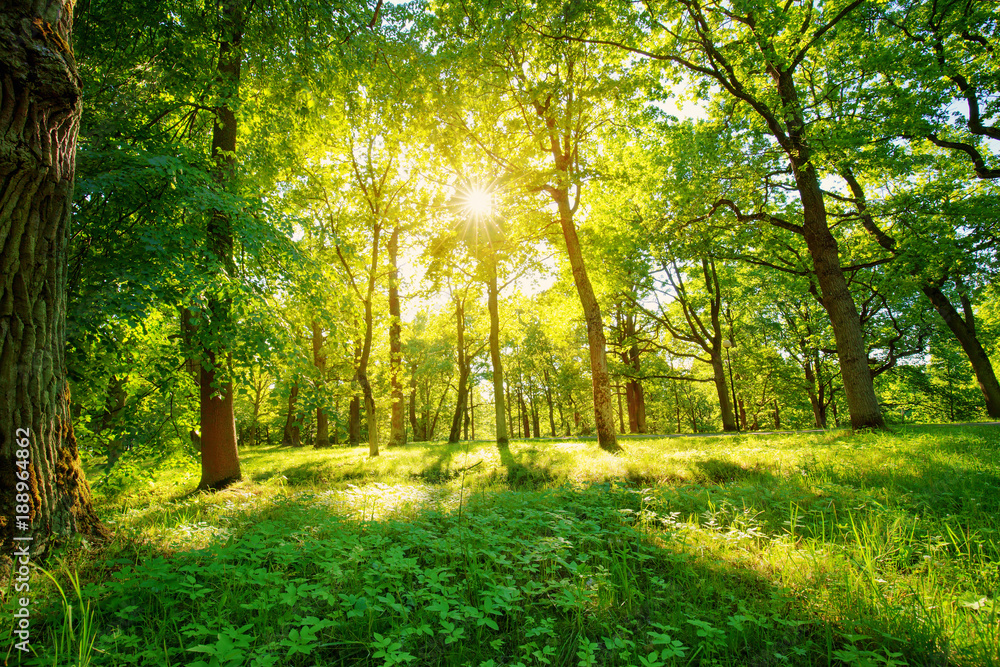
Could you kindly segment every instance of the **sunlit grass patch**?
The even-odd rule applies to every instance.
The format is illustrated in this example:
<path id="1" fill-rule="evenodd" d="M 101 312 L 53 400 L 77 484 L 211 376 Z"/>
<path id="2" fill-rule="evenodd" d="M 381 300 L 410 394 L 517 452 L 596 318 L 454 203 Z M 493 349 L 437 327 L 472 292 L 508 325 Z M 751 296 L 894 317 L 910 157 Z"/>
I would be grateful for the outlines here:
<path id="1" fill-rule="evenodd" d="M 770 436 L 629 439 L 624 455 L 607 455 L 592 441 L 517 441 L 505 452 L 486 442 L 411 444 L 370 460 L 363 449 L 260 448 L 244 451 L 245 480 L 218 494 L 193 493 L 196 477 L 186 485 L 142 483 L 137 494 L 102 495 L 101 513 L 119 531 L 120 541 L 95 562 L 66 560 L 65 571 L 80 568 L 97 627 L 93 664 L 194 665 L 557 665 L 1000 664 L 997 598 L 1000 593 L 1000 439 L 997 428 L 964 427 L 853 436 L 844 432 Z M 52 619 L 46 634 L 66 628 L 66 609 L 51 595 L 38 608 Z M 191 471 L 165 470 L 162 479 L 176 481 Z"/>

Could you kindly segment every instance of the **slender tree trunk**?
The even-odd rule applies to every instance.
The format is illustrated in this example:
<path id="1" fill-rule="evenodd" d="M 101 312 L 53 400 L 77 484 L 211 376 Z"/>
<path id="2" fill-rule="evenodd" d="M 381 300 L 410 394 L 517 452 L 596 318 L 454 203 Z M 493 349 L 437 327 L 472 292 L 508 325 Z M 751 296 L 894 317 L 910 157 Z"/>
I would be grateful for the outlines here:
<path id="1" fill-rule="evenodd" d="M 629 418 L 629 425 L 630 433 L 645 433 L 647 429 L 646 424 L 646 413 L 643 388 L 641 382 L 637 379 L 641 371 L 640 352 L 638 345 L 633 342 L 622 355 L 623 361 L 633 371 L 634 377 L 626 382 L 626 395 Z M 634 341 L 636 335 L 635 314 L 629 311 L 623 319 L 624 331 L 627 339 Z"/>
<path id="2" fill-rule="evenodd" d="M 961 299 L 965 318 L 961 316 L 941 289 L 939 284 L 926 282 L 920 287 L 961 345 L 972 366 L 985 401 L 988 413 L 992 419 L 1000 419 L 1000 386 L 989 358 L 976 335 L 974 315 L 971 304 L 966 297 Z M 896 241 L 879 228 L 868 210 L 864 190 L 848 168 L 842 174 L 852 191 L 857 209 L 865 228 L 883 248 L 894 254 L 897 252 Z M 914 268 L 912 273 L 917 274 L 919 269 Z"/>
<path id="3" fill-rule="evenodd" d="M 526 404 L 523 397 L 523 392 L 519 383 L 517 392 L 518 402 L 523 436 L 525 439 L 530 438 L 530 426 L 529 417 Z"/>
<path id="4" fill-rule="evenodd" d="M 0 541 L 3 557 L 9 557 L 22 546 L 39 555 L 76 532 L 99 538 L 107 534 L 93 510 L 90 491 L 81 466 L 71 420 L 65 361 L 68 248 L 75 169 L 76 145 L 81 110 L 80 83 L 71 47 L 73 3 L 10 1 L 0 4 L 0 286 L 0 487 Z"/>
<path id="5" fill-rule="evenodd" d="M 550 379 L 548 369 L 544 369 L 545 392 L 552 438 L 556 436 L 556 430 L 553 407 L 552 393 Z"/>
<path id="6" fill-rule="evenodd" d="M 489 348 L 492 367 L 492 377 L 496 425 L 496 443 L 499 448 L 507 448 L 509 444 L 507 425 L 505 418 L 505 408 L 504 383 L 502 361 L 500 351 L 499 332 L 498 289 L 495 258 L 491 258 L 489 268 L 489 274 L 487 286 L 488 296 L 488 308 L 490 320 Z"/>
<path id="7" fill-rule="evenodd" d="M 711 363 L 713 371 L 713 378 L 719 400 L 724 431 L 729 432 L 737 430 L 736 421 L 727 383 L 725 369 L 721 355 L 721 350 L 711 356 Z M 718 343 L 714 347 L 719 347 Z"/>
<path id="8" fill-rule="evenodd" d="M 330 447 L 328 425 L 328 418 L 323 405 L 323 391 L 325 383 L 326 363 L 326 357 L 322 353 L 322 349 L 325 342 L 323 334 L 318 322 L 312 321 L 312 340 L 313 360 L 319 375 L 317 386 L 320 396 L 320 404 L 316 410 L 316 439 L 313 447 L 319 448 Z"/>
<path id="9" fill-rule="evenodd" d="M 583 310 L 587 327 L 593 390 L 595 422 L 599 446 L 606 451 L 615 452 L 621 451 L 615 435 L 610 378 L 606 356 L 606 344 L 600 307 L 588 276 L 577 232 L 566 192 L 561 190 L 557 200 L 560 213 L 560 221 L 574 279 Z"/>
<path id="10" fill-rule="evenodd" d="M 775 430 L 781 430 L 781 425 L 780 412 L 778 400 L 775 398 L 773 402 L 774 408 L 774 425 Z"/>
<path id="11" fill-rule="evenodd" d="M 807 383 L 807 392 L 814 415 L 814 423 L 816 428 L 827 428 L 826 420 L 825 407 L 822 394 L 822 386 L 818 385 L 816 375 L 810 362 L 806 361 L 803 365 L 804 372 Z"/>
<path id="12" fill-rule="evenodd" d="M 378 267 L 379 246 L 381 227 L 377 224 L 374 228 L 366 298 L 364 302 L 365 312 L 364 318 L 365 334 L 362 350 L 358 365 L 357 378 L 362 390 L 367 419 L 369 443 L 369 456 L 374 457 L 379 455 L 379 446 L 376 409 L 373 393 L 368 376 L 368 367 L 372 348 L 373 330 L 373 318 L 372 303 Z"/>
<path id="13" fill-rule="evenodd" d="M 409 407 L 408 413 L 414 442 L 421 442 L 426 440 L 423 425 L 417 418 L 416 402 L 417 392 L 417 383 L 416 372 L 417 366 L 415 362 L 411 362 L 410 366 L 411 374 L 410 386 Z"/>
<path id="14" fill-rule="evenodd" d="M 455 412 L 453 418 L 448 442 L 453 444 L 458 442 L 461 437 L 462 420 L 465 412 L 467 396 L 469 370 L 466 357 L 464 333 L 465 329 L 464 314 L 464 300 L 455 298 L 457 333 L 457 347 L 459 374 Z"/>
<path id="15" fill-rule="evenodd" d="M 289 393 L 286 420 L 283 431 L 282 446 L 300 446 L 300 426 L 296 420 L 295 407 L 299 390 L 299 386 L 297 382 L 291 386 Z"/>
<path id="16" fill-rule="evenodd" d="M 532 431 L 534 439 L 540 438 L 540 424 L 539 415 L 537 407 L 537 402 L 534 396 L 530 396 L 530 406 L 532 422 Z"/>
<path id="17" fill-rule="evenodd" d="M 672 383 L 675 402 L 676 428 L 677 433 L 682 433 L 681 407 L 677 385 L 677 381 L 673 381 Z"/>
<path id="18" fill-rule="evenodd" d="M 618 409 L 619 430 L 623 433 L 625 432 L 623 403 L 622 399 L 623 389 L 623 385 L 615 385 L 615 394 L 617 399 Z M 631 429 L 631 414 L 630 415 L 630 432 L 634 433 L 635 431 Z M 631 401 L 629 401 L 629 412 L 631 413 Z"/>
<path id="19" fill-rule="evenodd" d="M 972 366 L 985 401 L 988 415 L 993 419 L 1000 419 L 1000 385 L 989 358 L 977 337 L 971 306 L 966 307 L 966 318 L 962 317 L 939 287 L 924 284 L 922 291 L 926 295 L 961 345 Z"/>
<path id="20" fill-rule="evenodd" d="M 398 226 L 393 229 L 388 242 L 388 250 L 390 266 L 389 283 L 389 310 L 391 321 L 389 331 L 390 355 L 391 417 L 390 435 L 387 446 L 391 448 L 405 444 L 404 413 L 404 403 L 401 376 L 403 372 L 402 361 L 401 326 L 401 314 L 399 298 L 398 242 L 400 231 Z"/>

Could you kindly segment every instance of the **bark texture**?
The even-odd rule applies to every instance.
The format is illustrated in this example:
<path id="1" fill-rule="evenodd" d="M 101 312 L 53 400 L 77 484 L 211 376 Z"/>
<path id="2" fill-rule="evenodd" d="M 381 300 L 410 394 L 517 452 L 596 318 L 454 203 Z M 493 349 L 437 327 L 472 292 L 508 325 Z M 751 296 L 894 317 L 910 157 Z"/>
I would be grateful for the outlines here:
<path id="1" fill-rule="evenodd" d="M 868 355 L 859 314 L 840 263 L 839 246 L 829 227 L 827 213 L 818 175 L 811 159 L 812 153 L 804 135 L 805 123 L 791 71 L 775 74 L 777 92 L 788 112 L 786 122 L 789 129 L 787 150 L 803 210 L 802 234 L 806 242 L 822 297 L 821 301 L 830 319 L 837 345 L 837 353 L 853 429 L 874 428 L 881 429 L 885 427 L 868 364 Z"/>
<path id="2" fill-rule="evenodd" d="M 52 544 L 79 532 L 97 538 L 107 534 L 94 512 L 87 483 L 81 467 L 71 421 L 65 363 L 66 323 L 67 252 L 74 182 L 76 145 L 81 110 L 80 83 L 71 46 L 73 2 L 32 2 L 9 0 L 0 5 L 0 285 L 0 436 L 0 543 L 4 556 L 13 553 L 14 537 L 31 536 L 30 550 L 37 555 L 46 552 Z M 30 450 L 30 465 L 17 467 L 19 440 Z M 14 491 L 17 481 L 28 482 L 27 503 L 19 502 Z M 27 505 L 30 528 L 17 525 L 18 505 Z M 27 480 L 14 475 L 26 471 Z"/>
<path id="3" fill-rule="evenodd" d="M 205 349 L 200 385 L 201 411 L 202 475 L 198 488 L 206 490 L 221 489 L 241 478 L 233 400 L 232 380 L 219 378 L 223 365 L 228 366 L 228 357 L 223 349 Z M 212 139 L 212 156 L 215 163 L 215 177 L 222 189 L 234 188 L 236 163 L 237 121 L 232 100 L 238 95 L 241 67 L 241 43 L 245 16 L 238 0 L 231 0 L 223 5 L 217 71 L 219 101 L 216 107 Z M 223 211 L 216 211 L 210 218 L 207 229 L 208 250 L 213 254 L 230 279 L 235 278 L 235 264 L 233 254 L 234 240 L 231 220 Z M 226 328 L 230 317 L 230 305 L 225 298 L 212 297 L 210 301 L 211 329 L 218 333 Z"/>
<path id="4" fill-rule="evenodd" d="M 574 280 L 582 306 L 587 327 L 589 353 L 591 365 L 595 422 L 599 446 L 606 451 L 614 452 L 621 451 L 616 439 L 610 376 L 606 356 L 606 341 L 600 307 L 588 276 L 577 232 L 567 197 L 561 197 L 556 201 L 559 206 L 561 225 Z"/>

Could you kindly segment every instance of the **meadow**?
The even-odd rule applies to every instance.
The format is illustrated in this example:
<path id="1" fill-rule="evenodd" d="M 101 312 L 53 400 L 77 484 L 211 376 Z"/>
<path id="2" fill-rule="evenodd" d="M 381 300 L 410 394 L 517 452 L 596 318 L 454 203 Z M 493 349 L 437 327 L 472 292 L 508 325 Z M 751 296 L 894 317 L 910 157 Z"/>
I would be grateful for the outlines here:
<path id="1" fill-rule="evenodd" d="M 244 481 L 216 494 L 196 493 L 198 463 L 180 457 L 155 471 L 139 462 L 121 461 L 118 474 L 101 477 L 99 464 L 90 471 L 99 513 L 116 536 L 107 544 L 70 544 L 33 573 L 36 654 L 18 662 L 18 651 L 5 653 L 10 665 L 169 665 L 199 667 L 342 665 L 571 665 L 857 665 L 1000 665 L 1000 426 L 964 426 L 898 428 L 894 433 L 826 432 L 732 437 L 622 438 L 626 453 L 611 456 L 587 440 L 520 440 L 502 452 L 491 442 L 410 444 L 369 460 L 366 448 L 249 448 L 241 452 Z M 4 608 L 0 628 L 9 637 L 11 610 Z"/>

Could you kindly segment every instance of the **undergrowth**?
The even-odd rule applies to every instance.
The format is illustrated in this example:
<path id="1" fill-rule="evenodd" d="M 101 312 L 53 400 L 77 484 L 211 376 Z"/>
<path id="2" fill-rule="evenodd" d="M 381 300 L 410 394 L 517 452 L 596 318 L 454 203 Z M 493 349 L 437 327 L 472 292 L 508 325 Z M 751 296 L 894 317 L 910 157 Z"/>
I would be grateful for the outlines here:
<path id="1" fill-rule="evenodd" d="M 351 665 L 988 665 L 1000 665 L 1000 621 L 995 601 L 1000 590 L 1000 428 L 967 426 L 908 430 L 895 434 L 831 433 L 729 438 L 633 439 L 620 457 L 604 454 L 591 442 L 525 441 L 501 453 L 492 444 L 410 444 L 369 461 L 360 449 L 298 450 L 267 448 L 243 451 L 245 481 L 214 495 L 190 492 L 198 480 L 190 465 L 176 465 L 139 484 L 95 482 L 102 518 L 117 531 L 115 541 L 100 548 L 79 543 L 50 558 L 33 577 L 33 656 L 5 653 L 11 665 L 190 665 L 196 667 Z M 8 584 L 0 623 L 9 628 L 13 605 Z"/>

